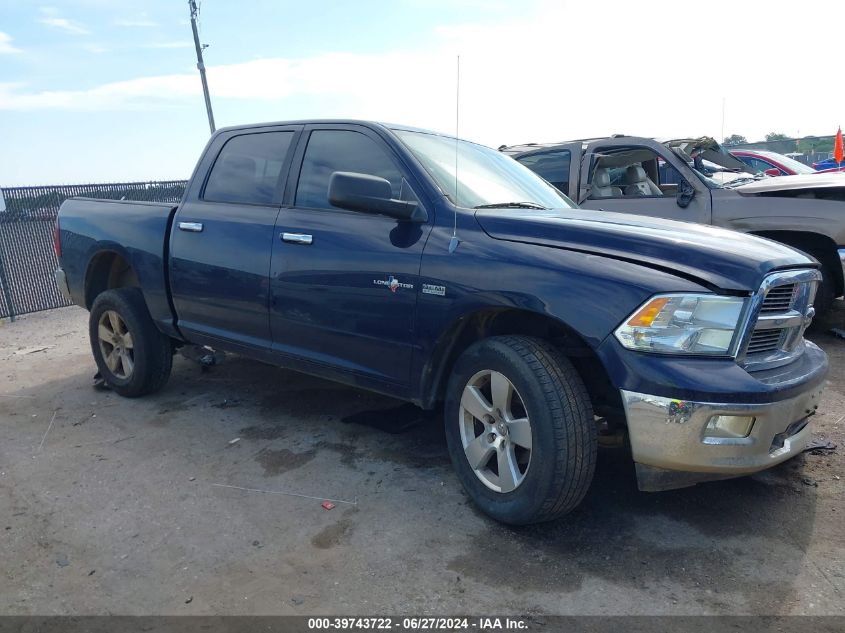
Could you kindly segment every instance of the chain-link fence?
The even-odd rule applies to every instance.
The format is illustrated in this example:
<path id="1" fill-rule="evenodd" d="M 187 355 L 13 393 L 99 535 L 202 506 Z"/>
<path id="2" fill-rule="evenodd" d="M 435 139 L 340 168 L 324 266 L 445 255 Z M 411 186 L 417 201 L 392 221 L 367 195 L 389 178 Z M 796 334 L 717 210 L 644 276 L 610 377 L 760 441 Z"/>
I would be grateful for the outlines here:
<path id="1" fill-rule="evenodd" d="M 0 318 L 7 317 L 70 305 L 56 289 L 53 274 L 58 265 L 54 248 L 53 229 L 60 205 L 68 198 L 78 196 L 100 198 L 179 203 L 188 181 L 175 180 L 143 182 L 2 188 L 1 200 L 5 199 L 5 211 L 0 203 Z"/>

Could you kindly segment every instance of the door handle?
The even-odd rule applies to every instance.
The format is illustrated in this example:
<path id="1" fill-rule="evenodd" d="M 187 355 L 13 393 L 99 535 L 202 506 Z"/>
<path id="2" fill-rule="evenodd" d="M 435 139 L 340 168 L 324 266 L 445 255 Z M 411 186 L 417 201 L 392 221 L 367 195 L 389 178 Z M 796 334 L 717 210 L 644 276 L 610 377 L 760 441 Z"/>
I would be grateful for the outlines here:
<path id="1" fill-rule="evenodd" d="M 178 225 L 179 230 L 191 232 L 203 232 L 203 224 L 198 222 L 179 222 Z"/>
<path id="2" fill-rule="evenodd" d="M 311 245 L 313 241 L 312 235 L 307 234 L 293 233 L 289 233 L 285 232 L 280 235 L 283 242 L 299 244 L 306 245 Z"/>

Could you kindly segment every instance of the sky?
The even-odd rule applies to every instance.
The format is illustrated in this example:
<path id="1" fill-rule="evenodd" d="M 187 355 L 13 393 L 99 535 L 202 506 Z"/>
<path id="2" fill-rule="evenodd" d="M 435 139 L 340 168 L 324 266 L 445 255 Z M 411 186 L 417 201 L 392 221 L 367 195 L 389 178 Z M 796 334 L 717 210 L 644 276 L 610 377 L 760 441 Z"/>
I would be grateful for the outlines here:
<path id="1" fill-rule="evenodd" d="M 359 118 L 406 124 L 454 134 L 456 129 L 456 61 L 460 54 L 460 136 L 487 145 L 558 141 L 617 133 L 659 137 L 722 135 L 724 103 L 724 135 L 739 133 L 754 141 L 773 131 L 793 135 L 828 135 L 845 122 L 845 86 L 841 68 L 845 4 L 842 0 L 731 2 L 512 0 L 298 0 L 203 0 L 200 6 L 200 29 L 217 127 L 247 123 L 314 118 Z M 209 136 L 186 0 L 154 0 L 118 3 L 111 0 L 0 1 L 0 186 L 188 178 Z"/>

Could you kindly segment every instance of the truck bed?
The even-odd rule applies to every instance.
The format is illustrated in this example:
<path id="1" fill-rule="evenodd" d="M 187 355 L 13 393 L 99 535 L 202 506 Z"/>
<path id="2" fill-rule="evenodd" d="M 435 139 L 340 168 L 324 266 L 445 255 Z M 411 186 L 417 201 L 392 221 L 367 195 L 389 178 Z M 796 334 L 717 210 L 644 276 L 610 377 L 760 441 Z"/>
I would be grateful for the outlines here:
<path id="1" fill-rule="evenodd" d="M 138 281 L 153 319 L 165 331 L 174 331 L 174 318 L 168 298 L 167 253 L 171 224 L 177 205 L 168 203 L 81 198 L 70 198 L 61 205 L 58 218 L 62 249 L 62 258 L 71 296 L 76 304 L 88 308 L 91 299 L 85 296 L 85 281 L 96 265 L 95 254 L 105 252 L 119 255 L 132 266 L 138 277 Z"/>

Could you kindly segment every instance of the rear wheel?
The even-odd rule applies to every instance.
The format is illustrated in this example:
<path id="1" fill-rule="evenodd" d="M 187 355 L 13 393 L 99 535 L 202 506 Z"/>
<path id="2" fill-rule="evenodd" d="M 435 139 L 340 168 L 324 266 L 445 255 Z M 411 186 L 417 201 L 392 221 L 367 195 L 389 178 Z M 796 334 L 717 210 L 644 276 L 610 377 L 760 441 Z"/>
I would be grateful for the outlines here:
<path id="1" fill-rule="evenodd" d="M 579 504 L 592 481 L 596 455 L 596 430 L 589 398 L 583 383 L 571 363 L 550 344 L 539 339 L 520 336 L 492 337 L 473 345 L 458 359 L 449 382 L 445 407 L 446 435 L 451 458 L 461 482 L 473 501 L 486 513 L 495 519 L 510 524 L 525 524 L 552 520 L 565 514 Z"/>
<path id="2" fill-rule="evenodd" d="M 145 395 L 158 390 L 166 383 L 172 367 L 172 348 L 170 339 L 157 330 L 151 318 L 140 290 L 136 288 L 122 288 L 102 292 L 95 300 L 89 316 L 89 332 L 93 355 L 104 382 L 121 396 L 134 397 Z"/>

